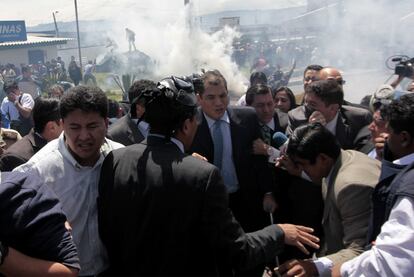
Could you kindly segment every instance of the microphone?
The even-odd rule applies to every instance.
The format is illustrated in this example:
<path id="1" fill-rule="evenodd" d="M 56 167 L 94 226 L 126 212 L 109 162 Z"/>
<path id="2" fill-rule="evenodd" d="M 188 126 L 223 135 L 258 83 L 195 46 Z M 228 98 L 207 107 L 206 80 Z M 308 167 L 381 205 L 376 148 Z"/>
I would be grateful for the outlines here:
<path id="1" fill-rule="evenodd" d="M 280 132 L 275 132 L 273 136 L 272 137 L 271 143 L 271 147 L 269 147 L 268 152 L 269 157 L 268 162 L 272 163 L 276 163 L 277 159 L 282 154 L 285 152 L 287 146 L 288 138 L 284 133 Z"/>
<path id="2" fill-rule="evenodd" d="M 288 140 L 288 138 L 284 133 L 280 132 L 275 132 L 272 137 L 272 143 L 271 141 L 272 146 L 280 150 L 280 149 Z"/>

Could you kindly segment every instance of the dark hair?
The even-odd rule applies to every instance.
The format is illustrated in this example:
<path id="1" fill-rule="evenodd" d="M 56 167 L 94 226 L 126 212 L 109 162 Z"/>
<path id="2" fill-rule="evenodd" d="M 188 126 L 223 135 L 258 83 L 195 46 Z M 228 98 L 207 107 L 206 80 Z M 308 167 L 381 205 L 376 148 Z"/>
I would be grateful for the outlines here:
<path id="1" fill-rule="evenodd" d="M 102 118 L 107 118 L 108 112 L 108 100 L 105 94 L 101 89 L 97 87 L 92 87 L 80 85 L 72 88 L 62 97 L 60 105 L 60 111 L 62 119 L 63 119 L 70 113 L 78 109 L 79 109 L 85 112 L 97 112 Z"/>
<path id="2" fill-rule="evenodd" d="M 3 86 L 3 90 L 4 90 L 6 94 L 8 94 L 13 91 L 17 89 L 19 89 L 18 86 L 17 82 L 15 81 L 11 81 L 9 80 L 5 82 Z"/>
<path id="3" fill-rule="evenodd" d="M 31 70 L 29 66 L 22 66 L 21 69 L 22 74 L 23 73 L 27 72 L 31 72 Z"/>
<path id="4" fill-rule="evenodd" d="M 42 133 L 47 123 L 51 121 L 57 121 L 61 119 L 61 116 L 59 110 L 59 100 L 56 98 L 47 98 L 39 97 L 35 99 L 35 104 L 32 111 L 33 118 L 34 124 L 34 130 L 39 133 Z"/>
<path id="5" fill-rule="evenodd" d="M 201 77 L 202 82 L 197 83 L 197 85 L 195 88 L 195 92 L 200 94 L 204 94 L 206 84 L 208 84 L 216 86 L 221 84 L 222 82 L 227 92 L 227 84 L 226 80 L 219 70 L 215 69 L 216 70 L 210 70 L 205 72 Z"/>
<path id="6" fill-rule="evenodd" d="M 146 99 L 144 119 L 150 126 L 151 132 L 159 133 L 168 137 L 172 136 L 174 132 L 180 129 L 186 119 L 193 118 L 196 112 L 197 103 L 192 84 L 176 77 L 170 77 L 162 80 L 157 87 L 151 89 L 144 92 L 144 96 Z"/>
<path id="7" fill-rule="evenodd" d="M 409 93 L 402 96 L 398 99 L 394 100 L 388 105 L 383 105 L 380 111 L 382 117 L 386 120 L 393 130 L 397 134 L 403 131 L 407 132 L 414 137 L 414 93 Z"/>
<path id="8" fill-rule="evenodd" d="M 129 103 L 131 104 L 130 111 L 132 117 L 136 117 L 136 110 L 135 105 L 138 104 L 145 105 L 145 98 L 141 97 L 144 90 L 148 89 L 152 89 L 156 87 L 156 83 L 150 80 L 146 79 L 141 79 L 134 82 L 129 89 L 128 92 Z"/>
<path id="9" fill-rule="evenodd" d="M 256 84 L 256 85 L 249 87 L 246 93 L 246 97 L 245 100 L 247 105 L 250 106 L 253 104 L 254 100 L 256 95 L 264 95 L 270 93 L 271 95 L 272 96 L 270 88 L 267 85 L 263 84 Z"/>
<path id="10" fill-rule="evenodd" d="M 324 68 L 320 65 L 314 64 L 310 65 L 308 65 L 305 69 L 303 73 L 303 77 L 305 77 L 306 72 L 310 70 L 313 70 L 318 72 Z"/>
<path id="11" fill-rule="evenodd" d="M 108 117 L 110 118 L 114 118 L 118 117 L 118 115 L 120 107 L 119 103 L 116 100 L 108 99 Z"/>
<path id="12" fill-rule="evenodd" d="M 330 80 L 321 80 L 313 82 L 308 86 L 305 89 L 305 94 L 308 93 L 313 93 L 322 100 L 325 104 L 325 105 L 336 104 L 342 105 L 344 96 L 342 88 L 337 84 L 336 80 L 332 80 L 328 79 Z"/>
<path id="13" fill-rule="evenodd" d="M 333 134 L 323 126 L 319 123 L 314 123 L 301 126 L 295 129 L 292 135 L 290 136 L 286 152 L 288 156 L 294 157 L 298 157 L 302 159 L 308 160 L 312 164 L 314 164 L 318 155 L 322 153 L 330 157 L 335 160 L 339 157 L 341 148 L 338 142 Z"/>
<path id="14" fill-rule="evenodd" d="M 260 71 L 255 71 L 257 72 L 253 72 L 250 76 L 250 86 L 252 86 L 256 84 L 261 84 L 266 85 L 268 81 L 267 78 L 266 74 Z"/>
<path id="15" fill-rule="evenodd" d="M 283 86 L 278 88 L 273 91 L 273 98 L 275 98 L 278 93 L 282 91 L 286 92 L 288 99 L 289 97 L 290 105 L 289 110 L 291 110 L 297 107 L 296 100 L 296 99 L 292 91 L 289 87 Z"/>

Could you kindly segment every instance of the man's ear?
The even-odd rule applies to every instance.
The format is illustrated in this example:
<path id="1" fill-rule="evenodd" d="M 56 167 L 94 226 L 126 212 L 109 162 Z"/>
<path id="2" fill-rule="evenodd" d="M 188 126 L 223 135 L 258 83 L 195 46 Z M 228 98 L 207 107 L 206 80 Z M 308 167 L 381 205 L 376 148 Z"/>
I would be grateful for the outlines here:
<path id="1" fill-rule="evenodd" d="M 191 122 L 191 118 L 187 118 L 184 122 L 181 128 L 181 130 L 186 136 L 190 130 L 190 126 L 192 121 Z"/>
<path id="2" fill-rule="evenodd" d="M 200 101 L 202 101 L 202 97 L 200 93 L 197 93 L 196 95 L 198 104 L 200 104 Z"/>
<path id="3" fill-rule="evenodd" d="M 337 112 L 340 108 L 340 105 L 338 104 L 331 104 L 330 107 L 333 112 Z"/>
<path id="4" fill-rule="evenodd" d="M 406 131 L 402 131 L 400 134 L 401 144 L 403 147 L 407 147 L 411 145 L 412 143 L 412 139 L 413 139 L 411 135 Z"/>
<path id="5" fill-rule="evenodd" d="M 319 158 L 321 162 L 322 161 L 324 164 L 331 161 L 332 159 L 332 158 L 324 153 L 320 153 L 318 156 L 318 160 Z"/>

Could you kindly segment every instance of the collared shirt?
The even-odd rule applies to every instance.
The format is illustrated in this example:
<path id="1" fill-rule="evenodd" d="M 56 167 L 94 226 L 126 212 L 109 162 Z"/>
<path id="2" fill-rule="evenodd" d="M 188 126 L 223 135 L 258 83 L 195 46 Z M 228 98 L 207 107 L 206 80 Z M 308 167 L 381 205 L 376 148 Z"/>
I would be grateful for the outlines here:
<path id="1" fill-rule="evenodd" d="M 179 140 L 175 138 L 171 137 L 170 140 L 173 143 L 177 146 L 182 153 L 185 153 L 185 151 L 183 143 Z M 165 136 L 160 134 L 159 134 L 152 133 L 148 134 L 148 136 L 152 136 L 156 137 L 165 138 Z"/>
<path id="2" fill-rule="evenodd" d="M 107 154 L 114 149 L 123 147 L 123 145 L 107 139 L 101 148 L 101 156 L 93 167 L 83 166 L 78 163 L 69 151 L 62 132 L 60 137 L 50 142 L 38 152 L 25 164 L 15 169 L 14 171 L 28 172 L 36 175 L 45 183 L 54 190 L 62 205 L 63 209 L 68 221 L 72 228 L 72 233 L 73 239 L 77 247 L 81 266 L 80 275 L 95 275 L 106 269 L 108 265 L 107 253 L 99 237 L 98 229 L 97 208 L 98 184 L 101 166 L 104 159 Z"/>
<path id="3" fill-rule="evenodd" d="M 1 106 L 1 110 L 2 114 L 6 116 L 10 120 L 18 120 L 20 115 L 19 116 L 19 112 L 14 103 L 9 101 L 8 97 L 5 97 L 2 102 Z M 21 96 L 20 102 L 23 107 L 33 109 L 34 105 L 34 101 L 30 94 L 24 93 Z"/>
<path id="4" fill-rule="evenodd" d="M 341 276 L 346 277 L 353 276 L 357 277 L 362 276 L 380 276 L 412 276 L 414 269 L 414 264 L 412 260 L 414 256 L 414 200 L 409 197 L 399 197 L 393 207 L 388 220 L 382 226 L 381 231 L 377 238 L 374 246 L 369 250 L 364 252 L 360 255 L 351 260 L 344 263 L 341 267 Z"/>
<path id="5" fill-rule="evenodd" d="M 133 119 L 133 120 L 137 125 L 137 123 L 139 124 L 137 126 L 142 135 L 146 138 L 148 136 L 149 130 L 149 124 L 146 122 L 142 120 L 139 123 L 138 122 L 138 119 Z"/>
<path id="6" fill-rule="evenodd" d="M 274 131 L 275 129 L 275 124 L 273 116 L 272 119 L 267 123 L 266 124 L 270 129 Z"/>
<path id="7" fill-rule="evenodd" d="M 238 191 L 239 187 L 237 176 L 233 159 L 231 134 L 230 127 L 230 119 L 227 112 L 226 110 L 224 114 L 220 119 L 227 124 L 221 124 L 220 127 L 222 132 L 223 138 L 223 157 L 222 164 L 226 164 L 226 166 L 229 170 L 228 171 L 220 170 L 223 177 L 223 181 L 227 179 L 225 175 L 230 175 L 229 179 L 236 180 L 236 184 L 225 184 L 228 193 L 232 193 Z M 208 116 L 204 113 L 206 119 L 208 124 L 211 136 L 213 137 L 213 131 L 214 125 L 216 121 Z"/>
<path id="8" fill-rule="evenodd" d="M 329 122 L 326 123 L 325 128 L 328 129 L 334 136 L 336 133 L 336 129 L 337 123 L 339 112 L 337 112 L 337 113 L 333 119 Z"/>
<path id="9" fill-rule="evenodd" d="M 414 162 L 414 153 L 407 155 L 399 159 L 393 161 L 394 164 L 403 165 L 408 165 Z"/>

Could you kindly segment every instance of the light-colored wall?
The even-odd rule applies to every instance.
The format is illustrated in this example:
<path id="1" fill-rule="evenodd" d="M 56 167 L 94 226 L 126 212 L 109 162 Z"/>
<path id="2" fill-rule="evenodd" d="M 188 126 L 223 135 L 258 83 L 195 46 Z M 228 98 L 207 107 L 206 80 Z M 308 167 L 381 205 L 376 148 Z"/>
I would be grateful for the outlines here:
<path id="1" fill-rule="evenodd" d="M 51 46 L 33 47 L 27 48 L 23 48 L 13 49 L 1 50 L 0 48 L 0 64 L 5 64 L 10 63 L 14 64 L 18 66 L 23 63 L 23 64 L 27 64 L 29 63 L 29 59 L 28 54 L 29 50 L 44 50 L 45 52 L 45 62 L 57 57 L 57 48 L 56 44 Z"/>

